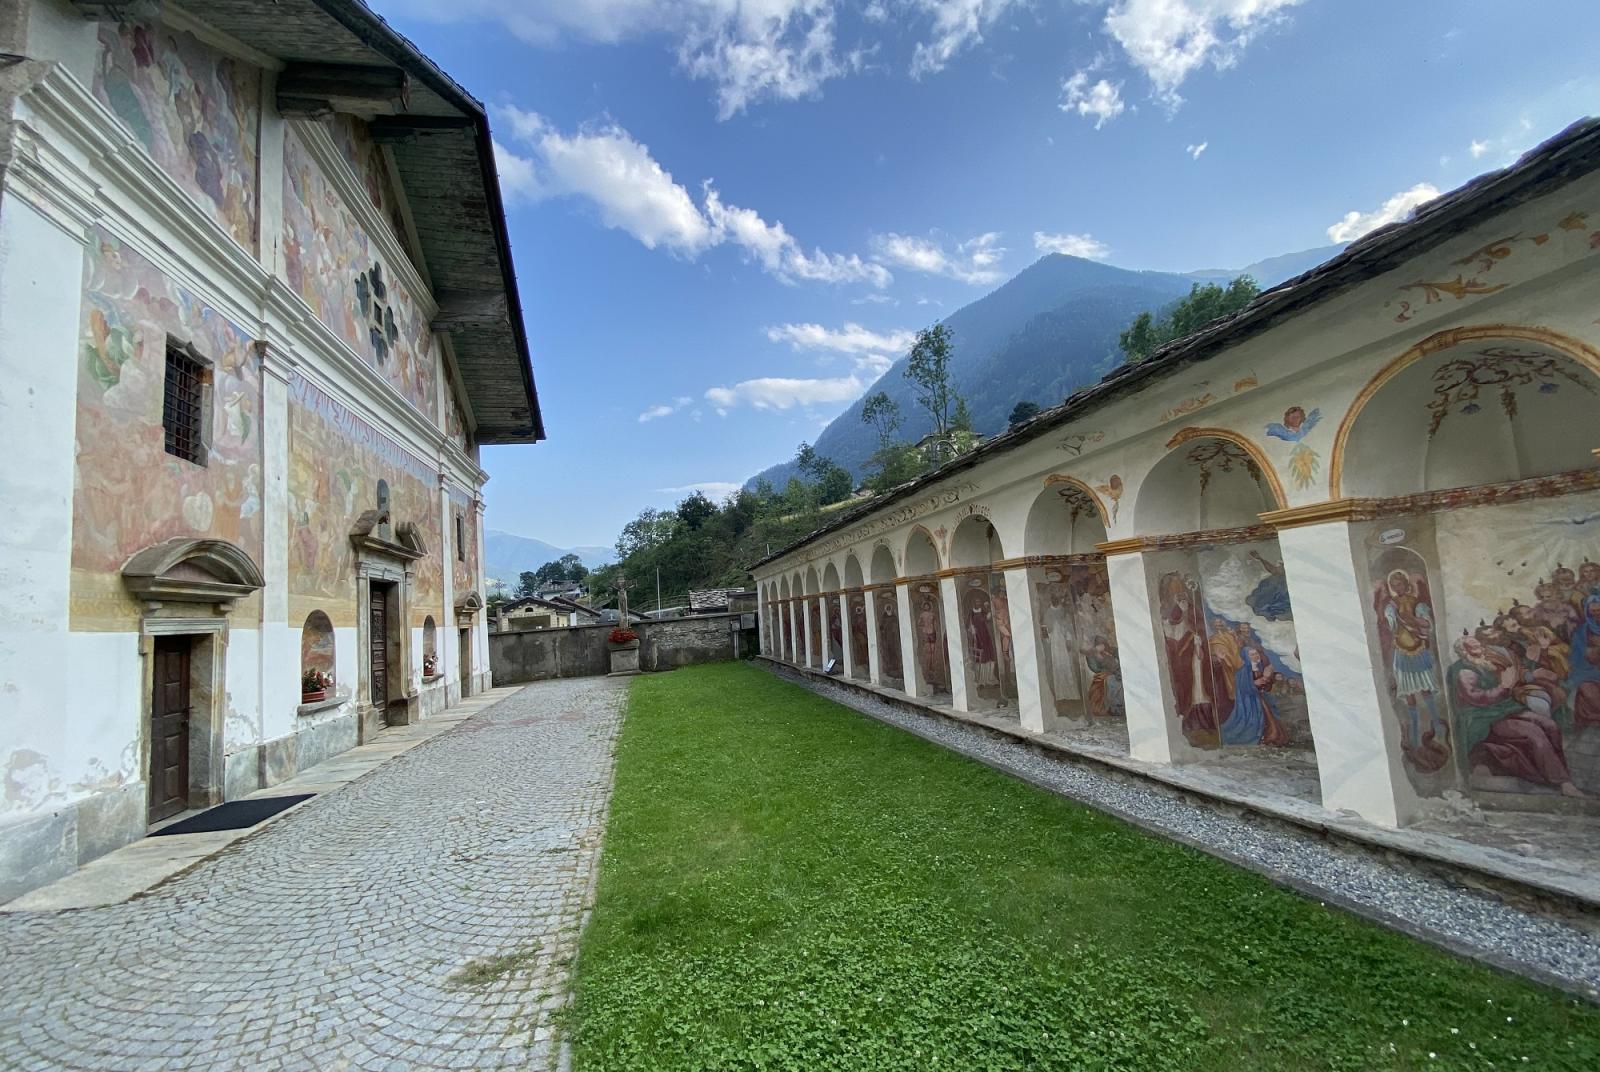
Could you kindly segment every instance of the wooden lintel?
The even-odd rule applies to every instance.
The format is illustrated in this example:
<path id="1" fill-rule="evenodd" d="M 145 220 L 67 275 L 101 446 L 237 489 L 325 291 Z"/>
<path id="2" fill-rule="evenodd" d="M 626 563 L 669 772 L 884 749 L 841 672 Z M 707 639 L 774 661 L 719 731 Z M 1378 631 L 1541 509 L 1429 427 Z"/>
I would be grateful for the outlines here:
<path id="1" fill-rule="evenodd" d="M 276 85 L 277 103 L 281 113 L 299 116 L 294 107 L 308 101 L 318 101 L 335 111 L 366 110 L 386 113 L 404 109 L 409 103 L 409 75 L 400 68 L 380 66 L 314 63 L 290 63 L 278 75 Z"/>
<path id="2" fill-rule="evenodd" d="M 332 117 L 337 111 L 332 102 L 324 98 L 306 97 L 294 97 L 278 94 L 275 102 L 277 110 L 282 117 L 292 119 L 320 120 Z"/>
<path id="3" fill-rule="evenodd" d="M 436 296 L 438 309 L 430 324 L 430 330 L 437 332 L 472 326 L 506 323 L 508 316 L 506 293 L 500 290 L 484 291 L 446 289 L 438 290 Z"/>

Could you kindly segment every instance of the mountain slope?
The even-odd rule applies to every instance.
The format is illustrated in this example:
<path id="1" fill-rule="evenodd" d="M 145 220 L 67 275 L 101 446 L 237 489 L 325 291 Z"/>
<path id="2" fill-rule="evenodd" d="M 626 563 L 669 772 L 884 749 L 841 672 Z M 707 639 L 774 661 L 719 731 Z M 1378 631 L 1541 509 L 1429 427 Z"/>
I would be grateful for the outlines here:
<path id="1" fill-rule="evenodd" d="M 532 571 L 569 553 L 577 554 L 585 566 L 592 568 L 611 562 L 615 557 L 614 549 L 603 547 L 561 548 L 537 539 L 489 529 L 485 533 L 485 569 L 487 577 L 501 582 L 508 587 L 514 587 L 520 572 Z"/>
<path id="2" fill-rule="evenodd" d="M 1189 290 L 1194 280 L 1174 273 L 1132 271 L 1055 253 L 1041 259 L 990 294 L 956 311 L 943 321 L 952 333 L 951 377 L 955 388 L 968 399 L 976 430 L 991 435 L 1003 429 L 1014 403 L 1026 399 L 1052 406 L 1073 389 L 1100 376 L 1116 357 L 1116 337 L 1137 312 L 1166 304 Z M 875 432 L 860 420 L 861 402 L 857 401 L 820 433 L 814 445 L 821 454 L 850 469 L 859 478 L 876 444 Z M 931 430 L 931 420 L 915 406 L 912 386 L 903 376 L 907 358 L 901 357 L 867 393 L 883 390 L 899 403 L 905 421 L 899 436 L 913 440 Z M 783 463 L 757 475 L 781 486 L 793 472 L 792 463 Z"/>
<path id="3" fill-rule="evenodd" d="M 1049 408 L 1078 388 L 1094 382 L 1121 360 L 1117 337 L 1140 312 L 1157 310 L 1187 293 L 1195 282 L 1221 282 L 1248 273 L 1265 289 L 1316 266 L 1343 248 L 1331 246 L 1272 257 L 1237 270 L 1210 269 L 1184 274 L 1129 270 L 1061 254 L 1046 256 L 991 293 L 944 318 L 953 335 L 951 373 L 954 386 L 968 401 L 976 430 L 989 436 L 1004 430 L 1013 405 L 1025 399 Z M 813 444 L 819 453 L 850 469 L 858 480 L 877 445 L 874 431 L 862 422 L 859 400 L 826 427 Z M 884 390 L 899 403 L 905 422 L 899 437 L 911 441 L 931 430 L 932 421 L 916 407 L 911 386 L 903 376 L 907 358 L 901 357 L 866 393 Z M 793 462 L 784 462 L 760 473 L 749 482 L 765 479 L 780 487 L 794 474 Z"/>

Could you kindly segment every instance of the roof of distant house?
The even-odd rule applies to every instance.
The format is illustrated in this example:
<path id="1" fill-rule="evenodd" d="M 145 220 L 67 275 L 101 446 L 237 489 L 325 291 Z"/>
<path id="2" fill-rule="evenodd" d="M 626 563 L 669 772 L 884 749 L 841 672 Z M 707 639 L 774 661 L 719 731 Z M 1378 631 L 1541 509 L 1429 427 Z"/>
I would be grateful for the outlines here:
<path id="1" fill-rule="evenodd" d="M 696 591 L 692 590 L 688 593 L 688 606 L 691 611 L 723 610 L 729 606 L 731 597 L 746 593 L 744 588 L 720 588 Z"/>

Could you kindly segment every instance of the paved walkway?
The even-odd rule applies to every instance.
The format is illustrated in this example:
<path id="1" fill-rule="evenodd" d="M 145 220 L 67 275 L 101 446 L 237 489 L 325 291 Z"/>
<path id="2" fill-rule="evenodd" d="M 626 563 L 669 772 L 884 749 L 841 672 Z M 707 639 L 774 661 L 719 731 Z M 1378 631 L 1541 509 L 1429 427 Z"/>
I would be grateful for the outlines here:
<path id="1" fill-rule="evenodd" d="M 613 679 L 554 681 L 528 687 L 339 790 L 318 797 L 192 869 L 128 903 L 60 912 L 16 912 L 0 916 L 0 1067 L 8 1069 L 273 1070 L 554 1068 L 557 1056 L 550 1017 L 564 998 L 567 973 L 598 857 L 624 689 Z"/>

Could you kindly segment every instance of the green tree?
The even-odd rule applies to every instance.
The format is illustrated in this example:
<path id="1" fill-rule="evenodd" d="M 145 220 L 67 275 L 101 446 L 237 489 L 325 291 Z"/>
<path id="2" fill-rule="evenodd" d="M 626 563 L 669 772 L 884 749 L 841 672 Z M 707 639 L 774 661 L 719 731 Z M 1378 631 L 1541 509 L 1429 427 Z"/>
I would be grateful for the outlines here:
<path id="1" fill-rule="evenodd" d="M 892 441 L 902 422 L 899 406 L 885 391 L 880 390 L 864 400 L 861 417 L 863 422 L 873 426 L 878 434 L 880 447 Z"/>
<path id="2" fill-rule="evenodd" d="M 538 574 L 534 571 L 522 571 L 519 576 L 519 582 L 516 593 L 519 598 L 533 595 L 539 584 Z"/>
<path id="3" fill-rule="evenodd" d="M 569 553 L 564 555 L 557 561 L 562 570 L 564 579 L 575 582 L 583 582 L 590 571 L 583 564 L 579 556 L 574 553 Z"/>
<path id="4" fill-rule="evenodd" d="M 965 399 L 958 395 L 951 419 L 950 430 L 954 433 L 966 433 L 970 434 L 974 432 L 972 416 Z"/>
<path id="5" fill-rule="evenodd" d="M 702 492 L 696 491 L 679 503 L 676 509 L 676 515 L 679 522 L 691 531 L 699 530 L 709 518 L 717 513 L 717 506 Z"/>
<path id="6" fill-rule="evenodd" d="M 933 418 L 935 435 L 942 439 L 947 438 L 951 430 L 952 412 L 960 398 L 951 386 L 949 370 L 952 334 L 943 323 L 938 323 L 919 332 L 909 354 L 904 374 L 917 388 L 916 402 Z"/>
<path id="7" fill-rule="evenodd" d="M 810 444 L 801 442 L 794 460 L 797 468 L 813 480 L 817 504 L 826 505 L 841 501 L 849 497 L 853 489 L 853 480 L 850 473 L 831 459 L 818 454 Z"/>
<path id="8" fill-rule="evenodd" d="M 1126 362 L 1135 362 L 1144 360 L 1166 343 L 1191 335 L 1220 318 L 1234 314 L 1247 305 L 1261 292 L 1254 278 L 1242 274 L 1224 287 L 1217 284 L 1195 284 L 1188 295 L 1173 305 L 1158 319 L 1148 312 L 1141 313 L 1118 338 Z"/>
<path id="9" fill-rule="evenodd" d="M 1024 400 L 1016 403 L 1008 418 L 1008 428 L 1014 428 L 1026 422 L 1041 412 L 1041 408 L 1038 404 L 1031 401 Z"/>
<path id="10" fill-rule="evenodd" d="M 868 466 L 873 470 L 865 481 L 865 486 L 875 494 L 881 494 L 923 475 L 932 468 L 927 454 L 914 445 L 890 441 L 882 444 L 868 460 Z"/>

